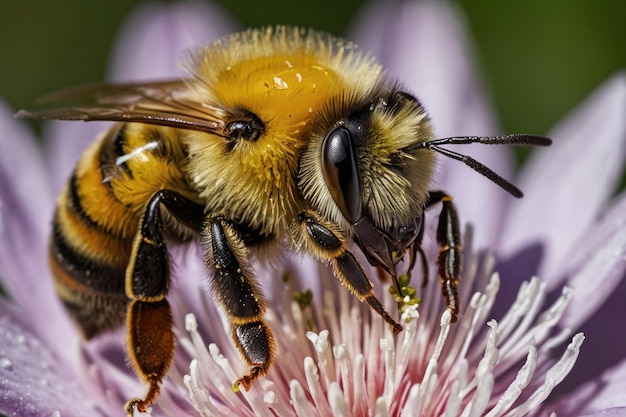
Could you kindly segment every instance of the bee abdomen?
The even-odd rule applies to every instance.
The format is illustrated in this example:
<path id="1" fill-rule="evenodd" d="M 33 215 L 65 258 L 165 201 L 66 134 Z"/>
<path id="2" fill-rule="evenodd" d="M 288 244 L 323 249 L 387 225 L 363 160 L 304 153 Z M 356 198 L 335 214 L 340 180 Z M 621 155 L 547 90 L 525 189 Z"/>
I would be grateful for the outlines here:
<path id="1" fill-rule="evenodd" d="M 59 225 L 58 214 L 54 222 L 49 251 L 50 264 L 53 274 L 55 287 L 63 303 L 72 317 L 79 326 L 85 338 L 90 338 L 104 331 L 112 329 L 122 324 L 124 320 L 128 299 L 125 293 L 124 281 L 125 273 L 125 265 L 110 264 L 83 253 L 78 248 L 84 243 L 79 241 L 72 242 L 65 234 Z"/>
<path id="2" fill-rule="evenodd" d="M 54 218 L 49 249 L 49 259 L 56 289 L 61 300 L 87 339 L 118 326 L 124 322 L 128 300 L 125 291 L 125 271 L 129 260 L 136 219 L 116 198 L 103 178 L 98 159 L 103 145 L 97 142 L 83 156 L 59 198 Z"/>

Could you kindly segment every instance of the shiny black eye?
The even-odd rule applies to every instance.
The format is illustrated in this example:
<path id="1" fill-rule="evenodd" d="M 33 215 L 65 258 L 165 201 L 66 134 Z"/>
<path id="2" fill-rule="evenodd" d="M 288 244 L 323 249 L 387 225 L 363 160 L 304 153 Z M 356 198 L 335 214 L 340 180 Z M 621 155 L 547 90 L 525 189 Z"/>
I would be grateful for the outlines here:
<path id="1" fill-rule="evenodd" d="M 354 222 L 361 217 L 361 197 L 359 180 L 355 154 L 352 143 L 352 139 L 350 131 L 345 126 L 338 126 L 328 133 L 323 142 L 322 147 L 322 163 L 323 175 L 333 199 L 345 218 L 350 222 Z"/>
<path id="2" fill-rule="evenodd" d="M 255 141 L 263 134 L 265 127 L 262 121 L 255 114 L 247 113 L 242 119 L 232 121 L 226 125 L 226 131 L 228 135 L 228 138 L 235 142 L 241 140 Z"/>

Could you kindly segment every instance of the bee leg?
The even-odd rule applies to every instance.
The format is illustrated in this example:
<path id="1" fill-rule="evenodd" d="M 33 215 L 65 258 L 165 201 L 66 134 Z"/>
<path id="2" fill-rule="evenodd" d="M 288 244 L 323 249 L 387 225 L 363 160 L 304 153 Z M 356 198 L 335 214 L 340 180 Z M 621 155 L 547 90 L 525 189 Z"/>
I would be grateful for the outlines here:
<path id="1" fill-rule="evenodd" d="M 421 263 L 422 275 L 422 288 L 428 284 L 429 272 L 428 260 L 422 246 L 422 242 L 425 228 L 425 216 L 421 216 L 421 222 L 419 232 L 417 236 L 413 245 L 411 246 L 409 254 L 409 266 L 407 270 L 407 273 L 409 277 L 409 282 L 411 279 L 411 274 L 416 262 L 416 257 L 419 255 Z"/>
<path id="2" fill-rule="evenodd" d="M 461 270 L 461 235 L 459 221 L 455 206 L 452 201 L 452 197 L 441 191 L 430 191 L 428 207 L 429 206 L 442 202 L 442 210 L 439 216 L 436 238 L 440 249 L 438 257 L 438 275 L 441 283 L 443 295 L 447 300 L 448 308 L 451 312 L 451 321 L 456 322 L 459 312 L 459 305 L 457 289 Z"/>
<path id="3" fill-rule="evenodd" d="M 127 314 L 127 351 L 130 361 L 139 377 L 151 386 L 143 399 L 131 399 L 126 405 L 127 412 L 131 415 L 134 406 L 143 413 L 156 399 L 160 390 L 159 386 L 172 360 L 175 346 L 171 310 L 166 295 L 169 283 L 169 268 L 161 208 L 165 208 L 176 218 L 184 221 L 188 227 L 193 227 L 199 230 L 203 215 L 203 207 L 170 190 L 160 190 L 153 195 L 147 204 L 140 223 L 138 232 L 134 239 L 130 262 L 126 271 L 126 294 L 131 299 Z"/>
<path id="4" fill-rule="evenodd" d="M 203 241 L 206 248 L 206 263 L 208 268 L 213 271 L 211 279 L 212 288 L 219 304 L 230 319 L 232 331 L 231 336 L 241 355 L 250 368 L 249 374 L 242 376 L 233 385 L 233 390 L 238 391 L 240 385 L 247 391 L 253 382 L 267 373 L 274 359 L 275 347 L 273 336 L 263 317 L 265 310 L 265 303 L 248 264 L 248 250 L 236 228 L 231 221 L 219 216 L 209 218 Z"/>
<path id="5" fill-rule="evenodd" d="M 374 311 L 380 315 L 390 326 L 394 335 L 403 330 L 402 326 L 394 320 L 384 308 L 381 302 L 375 297 L 372 284 L 361 265 L 351 252 L 347 250 L 345 241 L 335 226 L 322 220 L 312 212 L 308 211 L 299 214 L 300 230 L 300 235 L 304 237 L 304 243 L 309 252 L 321 260 L 331 260 L 335 274 L 341 282 L 345 286 L 361 301 L 366 301 Z"/>

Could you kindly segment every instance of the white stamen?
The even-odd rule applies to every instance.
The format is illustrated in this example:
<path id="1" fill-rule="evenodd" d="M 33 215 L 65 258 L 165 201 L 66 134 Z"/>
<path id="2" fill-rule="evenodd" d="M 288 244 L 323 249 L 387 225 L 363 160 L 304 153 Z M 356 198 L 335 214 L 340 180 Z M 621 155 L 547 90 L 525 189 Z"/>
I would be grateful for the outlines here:
<path id="1" fill-rule="evenodd" d="M 365 367 L 366 365 L 364 355 L 359 353 L 355 358 L 354 373 L 354 395 L 355 403 L 358 403 L 359 399 L 365 399 L 367 394 L 365 383 Z"/>
<path id="2" fill-rule="evenodd" d="M 477 385 L 473 400 L 471 402 L 471 408 L 469 412 L 469 417 L 477 417 L 483 413 L 489 401 L 494 384 L 493 369 L 498 361 L 499 356 L 499 352 L 496 346 L 498 339 L 498 326 L 496 320 L 492 320 L 487 323 L 490 329 L 488 336 L 484 355 L 482 359 L 479 363 L 476 369 L 474 381 Z M 471 388 L 472 384 L 467 388 Z"/>
<path id="3" fill-rule="evenodd" d="M 351 363 L 350 358 L 345 345 L 337 345 L 333 347 L 333 353 L 337 363 L 338 363 L 340 368 L 342 385 L 345 387 L 353 387 L 352 371 L 352 367 Z M 351 392 L 347 389 L 344 393 L 347 404 L 352 404 Z"/>
<path id="4" fill-rule="evenodd" d="M 502 412 L 510 408 L 520 395 L 523 389 L 526 388 L 531 381 L 536 368 L 537 354 L 536 347 L 532 346 L 528 353 L 526 361 L 522 368 L 518 372 L 514 381 L 509 386 L 499 400 L 496 405 L 485 417 L 493 417 L 502 415 Z"/>
<path id="5" fill-rule="evenodd" d="M 329 352 L 328 334 L 329 334 L 328 330 L 323 330 L 318 334 L 311 332 L 307 332 L 306 337 L 313 343 L 317 356 L 318 367 L 326 386 L 328 386 L 334 375 L 331 368 L 332 358 L 329 360 L 328 352 Z"/>
<path id="6" fill-rule="evenodd" d="M 411 417 L 418 416 L 421 409 L 420 402 L 420 384 L 414 384 L 411 388 L 406 402 L 402 410 L 401 417 Z"/>
<path id="7" fill-rule="evenodd" d="M 464 391 L 468 383 L 468 365 L 467 360 L 463 358 L 458 362 L 457 371 L 457 379 L 453 383 L 450 392 L 450 396 L 447 404 L 446 405 L 446 410 L 445 417 L 452 417 L 458 415 L 462 405 L 462 401 L 465 397 Z"/>
<path id="8" fill-rule="evenodd" d="M 447 403 L 445 412 L 444 417 L 453 417 L 458 415 L 461 405 L 462 396 L 460 394 L 461 389 L 461 385 L 459 380 L 455 380 L 451 386 L 449 398 Z"/>
<path id="9" fill-rule="evenodd" d="M 290 413 L 289 404 L 283 401 L 281 401 L 279 396 L 276 392 L 268 391 L 263 398 L 263 402 L 268 406 L 268 408 L 273 410 L 279 415 L 289 415 Z"/>
<path id="10" fill-rule="evenodd" d="M 318 369 L 311 357 L 305 357 L 304 364 L 305 374 L 308 387 L 316 408 L 320 413 L 322 415 L 330 415 L 331 411 L 323 390 L 319 382 L 319 378 Z"/>
<path id="11" fill-rule="evenodd" d="M 389 408 L 386 401 L 382 398 L 378 398 L 375 405 L 375 410 L 374 417 L 389 417 Z"/>
<path id="12" fill-rule="evenodd" d="M 299 417 L 315 417 L 316 415 L 314 408 L 310 404 L 307 399 L 304 391 L 302 387 L 298 381 L 292 380 L 290 383 L 290 397 L 297 415 Z"/>
<path id="13" fill-rule="evenodd" d="M 279 304 L 291 316 L 282 317 L 269 306 L 266 318 L 275 335 L 278 351 L 269 374 L 255 382 L 249 392 L 233 393 L 232 384 L 245 370 L 238 359 L 237 352 L 228 342 L 220 343 L 226 350 L 223 356 L 215 344 L 205 345 L 198 332 L 198 324 L 193 315 L 186 316 L 185 325 L 190 337 L 180 340 L 180 346 L 195 356 L 183 381 L 189 391 L 190 402 L 203 417 L 222 415 L 229 410 L 244 410 L 245 417 L 260 416 L 293 415 L 300 417 L 349 417 L 358 415 L 416 417 L 434 415 L 472 417 L 482 415 L 492 417 L 524 415 L 540 404 L 572 368 L 584 336 L 576 334 L 561 359 L 551 364 L 549 355 L 541 355 L 549 347 L 555 347 L 569 335 L 569 330 L 553 331 L 572 295 L 568 288 L 545 312 L 541 312 L 547 286 L 535 277 L 522 285 L 516 300 L 500 322 L 488 319 L 500 285 L 499 275 L 471 264 L 468 268 L 485 287 L 460 294 L 461 305 L 465 306 L 457 323 L 451 324 L 451 312 L 444 309 L 438 322 L 428 319 L 435 310 L 418 312 L 424 305 L 407 307 L 401 317 L 404 330 L 396 340 L 376 314 L 364 315 L 362 306 L 350 293 L 325 291 L 321 304 L 303 309 L 288 299 Z M 499 377 L 513 374 L 514 368 L 525 356 L 525 361 L 512 382 L 503 387 Z M 382 304 L 393 315 L 394 303 L 389 295 Z M 306 338 L 311 344 L 302 343 L 302 334 L 311 326 L 322 329 L 318 332 L 306 331 Z M 543 383 L 531 393 L 524 391 L 537 386 L 537 378 L 544 378 Z M 225 322 L 222 330 L 229 333 L 229 323 Z M 495 399 L 494 392 L 504 392 Z"/>
<path id="14" fill-rule="evenodd" d="M 471 417 L 477 417 L 483 414 L 484 411 L 489 402 L 494 384 L 494 378 L 492 373 L 484 375 L 479 381 L 471 406 L 472 406 L 469 415 Z"/>
<path id="15" fill-rule="evenodd" d="M 402 377 L 408 366 L 410 358 L 414 351 L 417 334 L 417 326 L 419 315 L 417 310 L 418 306 L 416 305 L 412 305 L 407 308 L 402 315 L 402 319 L 404 330 L 402 333 L 402 339 L 396 351 L 395 365 L 396 371 L 396 378 L 394 382 L 395 384 L 399 384 Z"/>
<path id="16" fill-rule="evenodd" d="M 560 383 L 571 370 L 579 355 L 581 346 L 584 340 L 584 335 L 578 332 L 573 338 L 571 343 L 567 346 L 566 350 L 560 359 L 550 368 L 546 374 L 544 382 L 529 398 L 528 400 L 510 412 L 505 416 L 520 415 L 524 415 L 530 410 L 538 405 L 546 399 L 556 385 Z"/>
<path id="17" fill-rule="evenodd" d="M 395 354 L 394 349 L 393 342 L 388 339 L 384 338 L 380 340 L 379 347 L 383 353 L 385 368 L 385 375 L 384 382 L 383 397 L 387 403 L 391 402 L 394 392 L 394 380 Z"/>
<path id="18" fill-rule="evenodd" d="M 334 417 L 350 417 L 345 399 L 344 394 L 337 382 L 332 382 L 329 387 L 328 397 L 330 406 Z"/>

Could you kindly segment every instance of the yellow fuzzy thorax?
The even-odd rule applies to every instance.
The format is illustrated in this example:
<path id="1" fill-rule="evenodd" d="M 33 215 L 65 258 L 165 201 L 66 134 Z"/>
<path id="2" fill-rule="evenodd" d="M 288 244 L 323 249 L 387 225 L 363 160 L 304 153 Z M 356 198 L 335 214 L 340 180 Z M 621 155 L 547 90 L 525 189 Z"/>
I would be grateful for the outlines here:
<path id="1" fill-rule="evenodd" d="M 307 145 L 313 122 L 335 102 L 358 91 L 367 91 L 375 86 L 381 75 L 381 68 L 372 58 L 357 51 L 353 45 L 316 32 L 304 32 L 298 29 L 278 27 L 261 31 L 250 31 L 234 35 L 211 46 L 197 50 L 189 59 L 189 66 L 195 77 L 191 85 L 203 102 L 229 110 L 251 112 L 265 122 L 264 133 L 255 141 L 241 141 L 233 146 L 216 137 L 205 137 L 194 132 L 187 134 L 185 141 L 192 156 L 189 168 L 191 181 L 198 190 L 201 198 L 206 201 L 208 211 L 246 222 L 255 227 L 261 227 L 265 233 L 283 233 L 298 208 L 297 174 L 300 154 Z"/>

